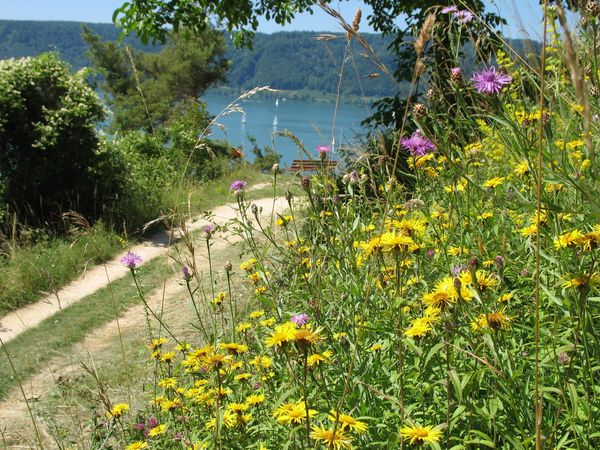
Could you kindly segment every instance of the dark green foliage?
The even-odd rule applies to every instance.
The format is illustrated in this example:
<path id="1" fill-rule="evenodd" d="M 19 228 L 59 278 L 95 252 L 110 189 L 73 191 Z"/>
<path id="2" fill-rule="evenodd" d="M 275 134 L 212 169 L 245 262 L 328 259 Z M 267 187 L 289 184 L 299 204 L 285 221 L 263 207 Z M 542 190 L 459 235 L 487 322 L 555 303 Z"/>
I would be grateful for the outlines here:
<path id="1" fill-rule="evenodd" d="M 255 156 L 254 164 L 260 169 L 264 171 L 270 171 L 274 164 L 279 164 L 281 159 L 281 155 L 275 152 L 273 148 L 269 146 L 266 146 L 262 149 L 258 146 L 257 141 L 255 136 L 249 135 L 247 137 L 250 142 L 252 147 L 251 151 Z"/>
<path id="2" fill-rule="evenodd" d="M 0 183 L 3 187 L 1 202 L 10 209 L 15 211 L 22 220 L 38 223 L 54 222 L 63 211 L 73 209 L 90 216 L 98 216 L 99 208 L 112 193 L 112 187 L 106 183 L 103 169 L 106 163 L 106 156 L 103 152 L 94 126 L 105 117 L 99 98 L 84 82 L 81 76 L 73 76 L 65 64 L 55 54 L 47 53 L 35 58 L 0 61 Z"/>
<path id="3" fill-rule="evenodd" d="M 193 117 L 195 129 L 199 132 L 208 123 L 203 104 L 197 100 L 204 90 L 212 84 L 222 81 L 229 64 L 224 56 L 225 42 L 221 33 L 209 28 L 199 35 L 186 36 L 182 33 L 172 35 L 167 46 L 162 49 L 160 53 L 146 53 L 119 46 L 116 42 L 104 41 L 84 26 L 83 38 L 90 46 L 88 54 L 93 65 L 104 78 L 100 86 L 104 92 L 108 94 L 107 99 L 113 113 L 112 129 L 120 131 L 143 129 L 154 132 L 155 128 L 182 117 L 189 115 Z"/>

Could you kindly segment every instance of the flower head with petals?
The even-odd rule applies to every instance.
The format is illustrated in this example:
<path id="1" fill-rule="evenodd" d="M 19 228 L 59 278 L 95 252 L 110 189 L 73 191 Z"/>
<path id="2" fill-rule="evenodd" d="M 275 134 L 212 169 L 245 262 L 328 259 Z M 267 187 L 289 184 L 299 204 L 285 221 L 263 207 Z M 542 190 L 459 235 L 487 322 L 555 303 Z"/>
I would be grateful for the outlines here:
<path id="1" fill-rule="evenodd" d="M 238 192 L 242 192 L 245 188 L 247 184 L 245 181 L 241 180 L 236 180 L 232 182 L 230 186 L 230 190 L 236 193 Z"/>
<path id="2" fill-rule="evenodd" d="M 130 251 L 127 254 L 120 259 L 121 263 L 127 267 L 132 270 L 136 268 L 141 264 L 142 260 L 141 256 L 138 255 Z"/>
<path id="3" fill-rule="evenodd" d="M 419 157 L 424 156 L 435 151 L 437 147 L 429 139 L 423 136 L 419 130 L 417 130 L 412 134 L 410 138 L 405 137 L 401 139 L 401 144 L 404 148 L 410 152 L 413 157 Z"/>
<path id="4" fill-rule="evenodd" d="M 494 67 L 490 67 L 472 75 L 471 81 L 478 92 L 492 95 L 500 93 L 505 85 L 509 85 L 512 80 L 510 76 L 498 70 Z"/>
<path id="5" fill-rule="evenodd" d="M 290 321 L 297 325 L 299 327 L 306 325 L 309 319 L 309 316 L 305 313 L 301 313 L 290 317 Z"/>

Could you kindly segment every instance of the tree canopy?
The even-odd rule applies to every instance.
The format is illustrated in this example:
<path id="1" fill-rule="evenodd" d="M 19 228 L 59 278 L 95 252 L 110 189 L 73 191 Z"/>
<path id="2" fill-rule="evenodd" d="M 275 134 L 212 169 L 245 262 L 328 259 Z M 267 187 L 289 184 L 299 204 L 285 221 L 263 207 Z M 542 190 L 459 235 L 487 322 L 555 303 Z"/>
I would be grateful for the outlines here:
<path id="1" fill-rule="evenodd" d="M 170 33 L 166 46 L 158 53 L 147 53 L 120 46 L 116 42 L 104 41 L 85 27 L 83 37 L 90 47 L 88 55 L 93 65 L 103 76 L 101 87 L 108 95 L 108 101 L 113 112 L 113 125 L 118 130 L 152 129 L 179 116 L 193 114 L 201 117 L 204 106 L 197 100 L 204 90 L 215 83 L 223 81 L 229 64 L 225 56 L 226 46 L 223 34 L 211 28 L 207 28 L 197 34 L 186 36 L 182 33 Z"/>

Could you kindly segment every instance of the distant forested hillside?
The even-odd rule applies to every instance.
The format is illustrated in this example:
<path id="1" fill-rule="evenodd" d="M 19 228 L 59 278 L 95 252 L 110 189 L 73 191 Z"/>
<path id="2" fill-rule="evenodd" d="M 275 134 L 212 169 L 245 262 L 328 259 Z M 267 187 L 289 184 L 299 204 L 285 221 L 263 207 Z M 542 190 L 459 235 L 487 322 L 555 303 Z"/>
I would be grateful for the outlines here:
<path id="1" fill-rule="evenodd" d="M 81 36 L 83 23 L 73 22 L 49 21 L 14 21 L 0 20 L 0 59 L 17 58 L 28 56 L 35 56 L 41 53 L 51 51 L 58 51 L 61 58 L 70 64 L 75 71 L 91 64 L 85 55 L 87 47 Z M 110 40 L 114 41 L 118 40 L 119 31 L 113 24 L 86 23 L 85 25 L 95 33 L 101 36 L 103 40 Z M 127 38 L 123 41 L 135 49 L 152 51 L 152 47 L 142 45 L 136 38 Z"/>
<path id="2" fill-rule="evenodd" d="M 308 90 L 325 93 L 336 93 L 339 77 L 339 71 L 344 55 L 346 41 L 341 34 L 325 42 L 316 40 L 317 32 L 283 32 L 270 35 L 257 33 L 253 50 L 239 50 L 229 45 L 228 57 L 232 59 L 232 67 L 227 77 L 229 86 L 244 89 L 262 85 L 269 85 L 275 88 L 289 90 Z M 90 64 L 85 54 L 87 47 L 81 37 L 82 24 L 75 22 L 37 21 L 0 21 L 0 59 L 37 55 L 47 51 L 55 51 L 76 70 Z M 379 72 L 371 62 L 360 54 L 363 50 L 354 43 L 346 59 L 346 69 L 343 76 L 342 92 L 355 95 L 378 96 L 392 94 L 394 90 L 392 82 L 382 75 L 371 75 Z M 88 27 L 105 40 L 117 40 L 120 31 L 111 24 L 100 24 L 86 23 Z M 386 64 L 392 66 L 392 57 L 386 49 L 386 43 L 377 35 L 367 35 L 367 39 Z M 124 41 L 134 48 L 152 52 L 153 47 L 144 47 L 136 38 L 129 38 Z"/>
<path id="3" fill-rule="evenodd" d="M 246 90 L 261 85 L 269 85 L 274 88 L 286 90 L 300 90 L 332 94 L 336 93 L 339 81 L 341 64 L 346 55 L 341 90 L 342 94 L 373 97 L 392 95 L 398 91 L 391 80 L 381 72 L 365 54 L 365 50 L 353 40 L 346 54 L 346 40 L 342 34 L 327 34 L 328 38 L 318 40 L 319 33 L 309 32 L 281 32 L 272 34 L 257 33 L 253 49 L 236 49 L 229 43 L 228 57 L 232 60 L 231 69 L 227 76 L 227 86 Z M 0 59 L 14 57 L 33 56 L 43 52 L 55 51 L 76 70 L 91 64 L 85 55 L 87 47 L 81 37 L 82 24 L 74 22 L 38 21 L 10 21 L 0 20 Z M 364 34 L 365 38 L 384 64 L 393 72 L 395 66 L 392 55 L 387 49 L 387 40 L 376 34 Z M 119 30 L 111 24 L 86 23 L 88 27 L 105 40 L 117 41 Z M 136 38 L 127 38 L 124 42 L 136 49 L 155 52 L 159 47 L 143 46 Z M 464 72 L 468 74 L 473 67 L 470 49 L 466 49 Z M 512 41 L 513 49 L 527 49 L 523 41 Z"/>
<path id="4" fill-rule="evenodd" d="M 393 82 L 381 72 L 365 54 L 365 50 L 353 40 L 347 53 L 344 52 L 347 44 L 345 36 L 328 34 L 328 40 L 317 40 L 319 33 L 309 32 L 281 32 L 272 34 L 257 34 L 253 50 L 229 50 L 233 62 L 228 78 L 230 85 L 247 89 L 255 86 L 268 84 L 276 88 L 290 90 L 300 90 L 305 89 L 335 94 L 338 85 L 342 63 L 346 55 L 342 84 L 342 92 L 347 94 L 373 96 L 391 95 L 396 92 Z M 364 36 L 378 56 L 393 71 L 394 64 L 392 55 L 387 49 L 387 41 L 374 34 Z"/>

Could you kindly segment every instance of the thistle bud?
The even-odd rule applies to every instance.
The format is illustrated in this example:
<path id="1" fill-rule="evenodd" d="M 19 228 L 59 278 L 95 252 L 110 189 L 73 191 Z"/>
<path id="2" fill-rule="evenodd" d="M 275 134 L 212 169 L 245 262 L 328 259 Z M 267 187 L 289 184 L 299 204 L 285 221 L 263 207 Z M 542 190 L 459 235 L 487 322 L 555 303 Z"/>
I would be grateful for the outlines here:
<path id="1" fill-rule="evenodd" d="M 303 176 L 301 180 L 301 187 L 304 189 L 302 190 L 308 191 L 310 187 L 310 180 L 308 176 Z"/>
<path id="2" fill-rule="evenodd" d="M 587 14 L 593 17 L 597 17 L 600 13 L 600 5 L 595 1 L 588 1 L 588 2 L 586 6 L 586 10 Z"/>
<path id="3" fill-rule="evenodd" d="M 224 266 L 225 271 L 227 272 L 231 272 L 233 268 L 232 263 L 229 261 L 228 260 Z"/>
<path id="4" fill-rule="evenodd" d="M 462 71 L 460 67 L 455 67 L 451 69 L 451 80 L 452 82 L 457 84 L 461 82 L 463 78 Z"/>
<path id="5" fill-rule="evenodd" d="M 479 261 L 477 257 L 473 256 L 468 262 L 468 269 L 471 270 L 477 269 L 479 266 Z"/>
<path id="6" fill-rule="evenodd" d="M 417 103 L 413 105 L 413 110 L 412 108 L 413 115 L 416 119 L 420 119 L 425 116 L 427 110 L 426 109 L 425 105 L 424 105 L 420 103 Z"/>

